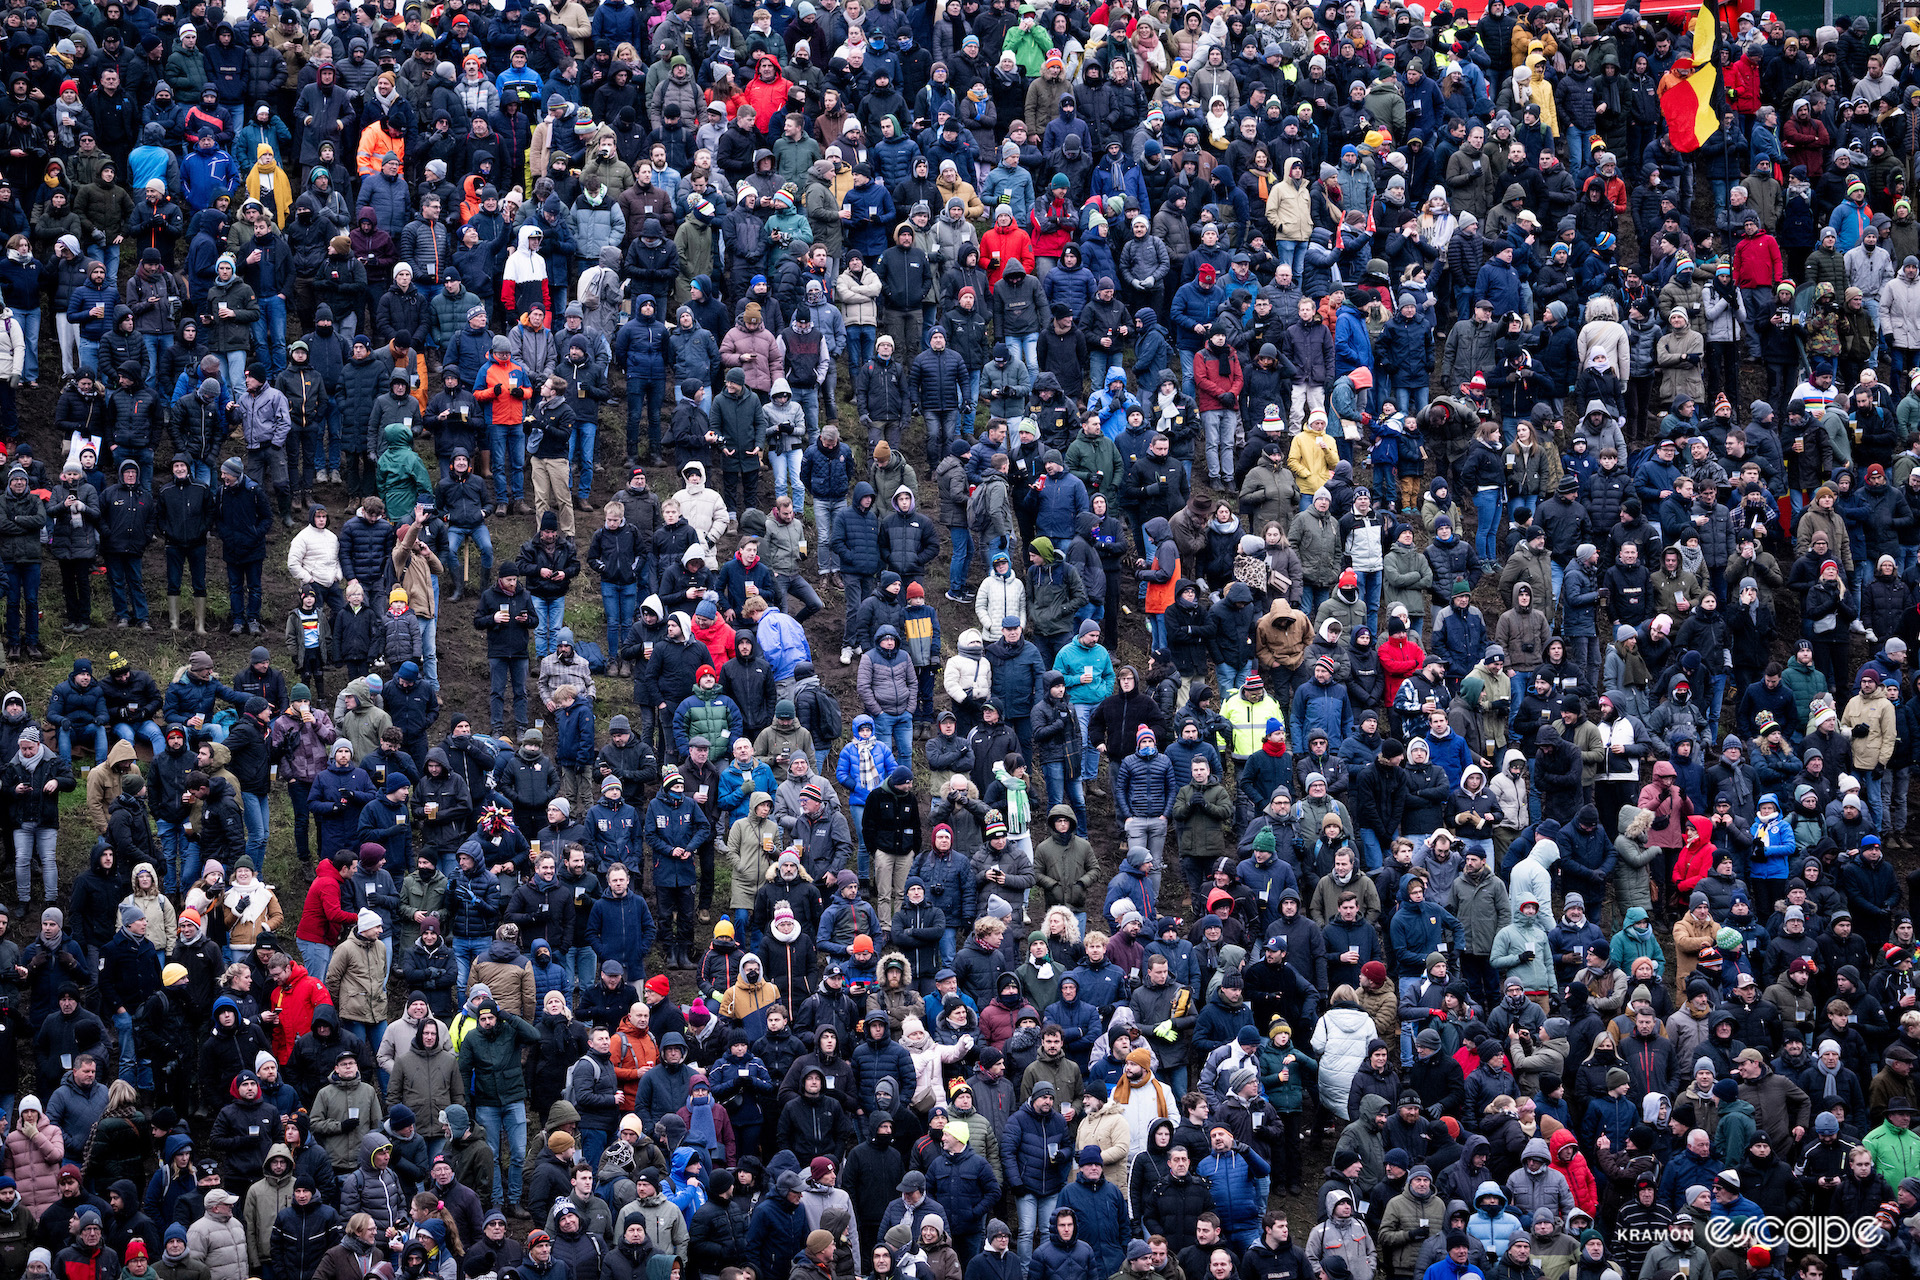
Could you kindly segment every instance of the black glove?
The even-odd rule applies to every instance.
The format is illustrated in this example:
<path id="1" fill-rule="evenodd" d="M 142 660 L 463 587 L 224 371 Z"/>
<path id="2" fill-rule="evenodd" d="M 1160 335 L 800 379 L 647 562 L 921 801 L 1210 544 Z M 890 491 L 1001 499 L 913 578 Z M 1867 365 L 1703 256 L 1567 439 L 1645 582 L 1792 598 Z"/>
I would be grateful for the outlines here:
<path id="1" fill-rule="evenodd" d="M 1530 963 L 1534 961 L 1535 957 L 1535 952 L 1531 950 L 1521 953 L 1520 960 L 1524 963 Z"/>
<path id="2" fill-rule="evenodd" d="M 1223 407 L 1229 409 L 1237 408 L 1237 396 L 1231 392 L 1222 392 L 1216 398 Z"/>
<path id="3" fill-rule="evenodd" d="M 1853 738 L 1858 739 L 1863 739 L 1870 736 L 1870 729 L 1865 723 L 1855 724 L 1851 732 Z"/>
<path id="4" fill-rule="evenodd" d="M 1248 1154 L 1249 1150 L 1248 1144 L 1244 1142 L 1236 1142 L 1233 1147 L 1233 1151 L 1237 1154 L 1244 1155 Z"/>
<path id="5" fill-rule="evenodd" d="M 1425 1226 L 1414 1228 L 1409 1234 L 1409 1240 L 1416 1242 L 1423 1241 L 1428 1238 L 1431 1233 L 1429 1228 Z"/>

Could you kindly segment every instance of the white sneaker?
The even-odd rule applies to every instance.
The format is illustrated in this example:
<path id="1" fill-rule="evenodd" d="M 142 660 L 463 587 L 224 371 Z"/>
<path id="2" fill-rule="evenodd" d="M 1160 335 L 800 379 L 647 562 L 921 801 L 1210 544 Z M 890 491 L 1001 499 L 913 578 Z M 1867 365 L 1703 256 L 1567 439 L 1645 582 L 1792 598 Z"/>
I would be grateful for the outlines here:
<path id="1" fill-rule="evenodd" d="M 840 661 L 843 666 L 851 665 L 853 658 L 853 650 L 849 645 L 842 648 L 840 655 Z"/>

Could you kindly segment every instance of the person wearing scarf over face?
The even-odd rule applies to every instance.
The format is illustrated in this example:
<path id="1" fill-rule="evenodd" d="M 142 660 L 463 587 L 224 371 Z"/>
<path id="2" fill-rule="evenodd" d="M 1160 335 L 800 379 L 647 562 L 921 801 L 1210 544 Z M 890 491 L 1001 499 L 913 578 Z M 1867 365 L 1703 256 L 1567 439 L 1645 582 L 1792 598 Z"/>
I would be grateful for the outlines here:
<path id="1" fill-rule="evenodd" d="M 518 232 L 517 248 L 508 255 L 502 274 L 501 299 L 510 315 L 519 315 L 538 305 L 551 315 L 547 262 L 541 252 L 542 230 L 536 225 L 523 225 Z"/>
<path id="2" fill-rule="evenodd" d="M 1154 1076 L 1152 1051 L 1144 1046 L 1133 1050 L 1126 1057 L 1127 1064 L 1111 1093 L 1111 1101 L 1118 1104 L 1126 1117 L 1132 1151 L 1145 1151 L 1150 1130 L 1158 1119 L 1176 1119 L 1176 1100 L 1171 1090 Z"/>
<path id="3" fill-rule="evenodd" d="M 734 1166 L 736 1145 L 735 1136 L 726 1108 L 714 1101 L 707 1076 L 697 1072 L 690 1079 L 688 1100 L 681 1110 L 681 1117 L 688 1123 L 684 1144 L 705 1153 L 710 1167 L 720 1168 Z"/>

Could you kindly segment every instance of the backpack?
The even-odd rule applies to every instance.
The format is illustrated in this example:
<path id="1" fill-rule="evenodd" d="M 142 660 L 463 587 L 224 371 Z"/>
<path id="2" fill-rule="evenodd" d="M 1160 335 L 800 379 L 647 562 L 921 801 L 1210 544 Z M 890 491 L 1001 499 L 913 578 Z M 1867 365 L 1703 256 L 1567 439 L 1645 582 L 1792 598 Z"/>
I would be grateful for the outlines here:
<path id="1" fill-rule="evenodd" d="M 968 531 L 977 539 L 983 540 L 987 537 L 986 526 L 988 517 L 987 504 L 984 497 L 989 487 L 984 481 L 973 486 L 966 499 L 966 515 Z"/>
<path id="2" fill-rule="evenodd" d="M 585 1092 L 576 1086 L 577 1068 L 583 1063 L 592 1065 L 596 1078 L 600 1071 L 599 1065 L 593 1062 L 591 1055 L 586 1055 L 576 1062 L 573 1068 L 569 1070 L 563 1096 L 566 1101 L 576 1107 L 583 1105 L 586 1097 Z M 610 1057 L 607 1067 L 609 1071 L 614 1070 Z M 618 1092 L 618 1079 L 616 1074 L 615 1080 L 616 1096 Z"/>
<path id="3" fill-rule="evenodd" d="M 812 709 L 814 724 L 820 731 L 816 736 L 828 743 L 838 741 L 844 734 L 842 711 L 836 698 L 823 685 L 815 684 L 806 704 Z"/>
<path id="4" fill-rule="evenodd" d="M 608 666 L 607 658 L 604 650 L 596 641 L 582 640 L 575 643 L 576 654 L 588 664 L 590 672 L 597 675 L 605 674 Z"/>

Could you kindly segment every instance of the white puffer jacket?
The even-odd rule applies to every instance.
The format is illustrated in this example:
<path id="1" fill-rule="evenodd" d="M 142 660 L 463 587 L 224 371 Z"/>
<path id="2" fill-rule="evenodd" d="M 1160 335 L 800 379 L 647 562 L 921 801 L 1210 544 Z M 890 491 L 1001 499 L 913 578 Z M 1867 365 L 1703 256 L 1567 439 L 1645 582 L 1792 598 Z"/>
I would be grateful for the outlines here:
<path id="1" fill-rule="evenodd" d="M 1353 1076 L 1366 1060 L 1368 1044 L 1377 1037 L 1377 1028 L 1371 1016 L 1356 1005 L 1335 1004 L 1321 1016 L 1312 1034 L 1311 1047 L 1319 1057 L 1319 1092 L 1322 1105 L 1343 1120 L 1347 1119 L 1347 1102 Z"/>
<path id="2" fill-rule="evenodd" d="M 287 560 L 288 571 L 298 583 L 326 587 L 339 583 L 344 578 L 339 556 L 339 539 L 331 528 L 321 529 L 310 524 L 298 533 L 290 543 Z"/>

